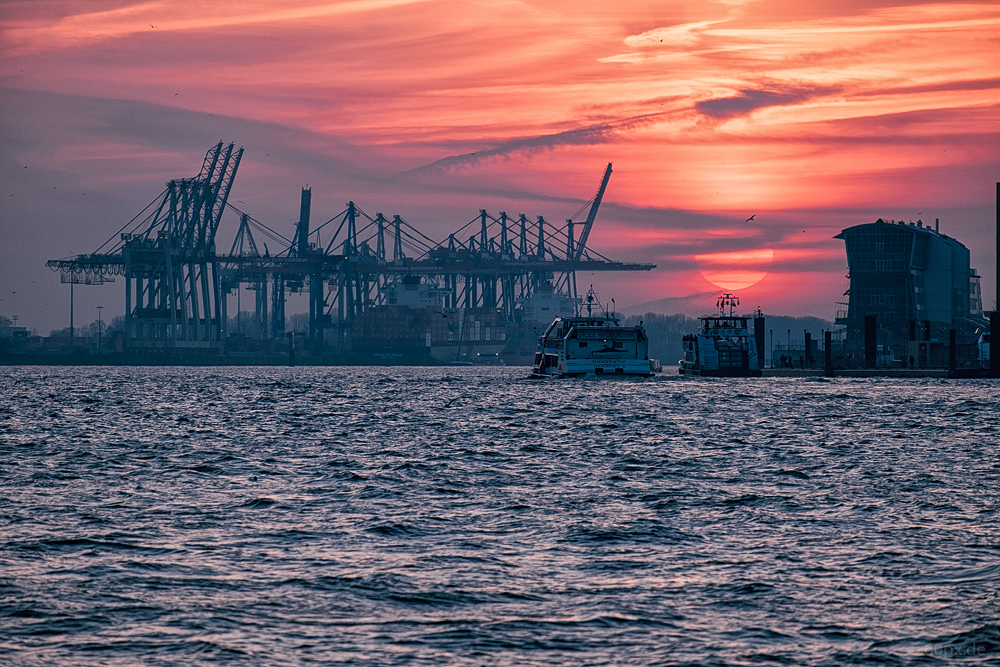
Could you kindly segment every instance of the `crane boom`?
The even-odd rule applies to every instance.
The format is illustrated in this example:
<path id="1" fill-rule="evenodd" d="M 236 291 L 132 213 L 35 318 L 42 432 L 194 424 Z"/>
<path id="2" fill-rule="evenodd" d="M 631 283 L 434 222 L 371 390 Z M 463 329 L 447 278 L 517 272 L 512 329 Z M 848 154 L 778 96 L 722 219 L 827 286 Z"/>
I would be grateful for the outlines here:
<path id="1" fill-rule="evenodd" d="M 603 178 L 599 191 L 595 197 L 582 232 L 574 252 L 574 259 L 578 261 L 582 258 L 590 232 L 592 228 L 612 172 L 612 163 L 609 163 Z"/>

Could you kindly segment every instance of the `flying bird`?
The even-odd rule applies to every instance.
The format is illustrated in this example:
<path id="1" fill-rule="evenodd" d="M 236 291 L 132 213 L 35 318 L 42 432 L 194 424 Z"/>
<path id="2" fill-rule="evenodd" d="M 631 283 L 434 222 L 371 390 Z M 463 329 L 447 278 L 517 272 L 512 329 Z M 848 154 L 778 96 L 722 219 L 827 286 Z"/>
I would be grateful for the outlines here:
<path id="1" fill-rule="evenodd" d="M 749 217 L 751 218 L 746 219 L 745 222 L 749 222 L 754 220 L 755 216 L 755 214 L 751 216 Z"/>

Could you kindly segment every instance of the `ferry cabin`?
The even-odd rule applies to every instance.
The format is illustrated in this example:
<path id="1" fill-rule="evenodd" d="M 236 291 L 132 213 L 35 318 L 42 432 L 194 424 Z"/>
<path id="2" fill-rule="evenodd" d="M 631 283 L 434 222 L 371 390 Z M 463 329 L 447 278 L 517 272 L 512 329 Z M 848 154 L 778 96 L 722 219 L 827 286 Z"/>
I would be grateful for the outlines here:
<path id="1" fill-rule="evenodd" d="M 534 374 L 570 377 L 580 377 L 588 374 L 603 375 L 651 376 L 653 372 L 648 355 L 648 339 L 642 326 L 622 327 L 612 318 L 574 317 L 570 318 L 556 318 L 540 338 L 538 350 L 535 357 Z"/>

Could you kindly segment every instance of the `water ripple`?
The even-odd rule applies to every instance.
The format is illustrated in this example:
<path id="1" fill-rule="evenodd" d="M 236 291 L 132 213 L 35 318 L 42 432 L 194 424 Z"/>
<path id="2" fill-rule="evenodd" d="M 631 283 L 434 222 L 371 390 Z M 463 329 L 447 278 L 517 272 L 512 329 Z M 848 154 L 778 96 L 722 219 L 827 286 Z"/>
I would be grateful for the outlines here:
<path id="1" fill-rule="evenodd" d="M 1000 662 L 1000 472 L 995 382 L 893 379 L 681 379 L 545 382 L 524 380 L 524 369 L 192 368 L 32 368 L 9 368 L 0 379 L 0 662 L 13 665 L 350 664 L 562 665 L 913 664 Z"/>

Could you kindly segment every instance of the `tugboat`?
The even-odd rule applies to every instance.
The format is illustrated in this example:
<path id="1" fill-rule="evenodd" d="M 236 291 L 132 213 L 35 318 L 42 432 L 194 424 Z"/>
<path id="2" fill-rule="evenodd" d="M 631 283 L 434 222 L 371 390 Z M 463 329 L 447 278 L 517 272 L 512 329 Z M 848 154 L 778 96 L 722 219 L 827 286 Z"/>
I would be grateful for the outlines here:
<path id="1" fill-rule="evenodd" d="M 701 327 L 699 333 L 685 335 L 682 340 L 685 357 L 679 361 L 679 374 L 712 377 L 758 377 L 762 376 L 755 325 L 748 324 L 750 320 L 755 320 L 762 317 L 759 309 L 755 317 L 736 315 L 735 310 L 740 300 L 732 294 L 726 293 L 717 299 L 718 314 L 700 317 Z"/>
<path id="2" fill-rule="evenodd" d="M 589 376 L 600 377 L 650 377 L 660 370 L 659 361 L 648 358 L 648 338 L 642 325 L 627 327 L 621 326 L 618 317 L 601 306 L 592 285 L 586 296 L 587 316 L 556 317 L 540 337 L 531 374 L 532 378 L 579 377 Z M 594 305 L 601 309 L 602 314 L 593 314 Z"/>

